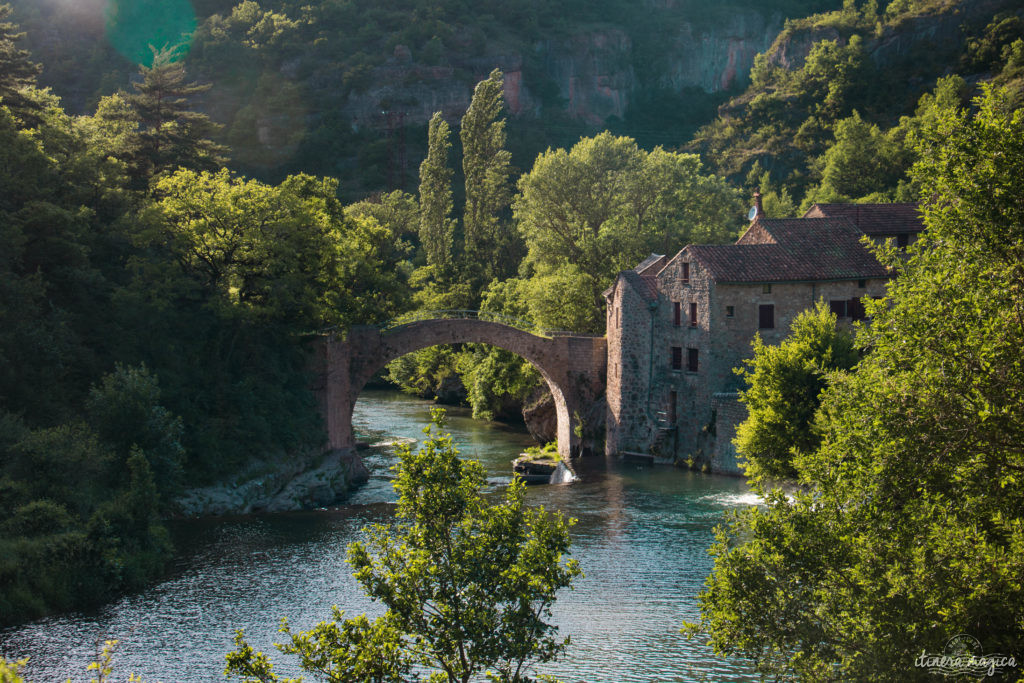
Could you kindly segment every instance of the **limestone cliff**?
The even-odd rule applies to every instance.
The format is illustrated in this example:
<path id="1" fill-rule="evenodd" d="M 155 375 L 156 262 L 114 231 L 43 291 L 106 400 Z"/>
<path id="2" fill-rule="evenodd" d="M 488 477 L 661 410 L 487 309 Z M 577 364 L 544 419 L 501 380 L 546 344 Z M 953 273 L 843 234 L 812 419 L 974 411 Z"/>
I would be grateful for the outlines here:
<path id="1" fill-rule="evenodd" d="M 368 80 L 373 84 L 359 92 L 350 92 L 340 111 L 355 127 L 382 126 L 386 111 L 401 112 L 403 124 L 424 124 L 435 110 L 457 120 L 469 105 L 473 85 L 496 67 L 505 72 L 505 99 L 512 116 L 538 117 L 546 105 L 590 125 L 600 126 L 612 117 L 624 118 L 637 89 L 647 86 L 677 92 L 696 87 L 712 94 L 745 86 L 755 56 L 769 47 L 782 28 L 783 18 L 778 13 L 747 10 L 731 14 L 727 21 L 713 24 L 678 21 L 664 29 L 670 40 L 659 48 L 655 62 L 641 65 L 635 40 L 622 28 L 609 25 L 588 27 L 559 38 L 549 38 L 533 43 L 529 54 L 492 47 L 487 56 L 466 57 L 452 52 L 443 66 L 431 66 L 418 62 L 408 48 L 400 44 L 383 64 L 374 67 Z"/>
<path id="2" fill-rule="evenodd" d="M 876 65 L 884 67 L 919 58 L 925 49 L 930 60 L 940 56 L 949 58 L 948 65 L 952 66 L 963 49 L 965 34 L 977 29 L 991 19 L 997 12 L 1013 8 L 1020 4 L 1015 0 L 954 0 L 950 2 L 937 2 L 915 14 L 910 14 L 882 25 L 865 37 L 865 49 Z M 864 35 L 860 27 L 797 22 L 796 26 L 780 33 L 767 51 L 767 60 L 773 65 L 789 70 L 799 69 L 804 63 L 814 44 L 826 40 L 835 40 L 844 45 L 852 32 Z"/>

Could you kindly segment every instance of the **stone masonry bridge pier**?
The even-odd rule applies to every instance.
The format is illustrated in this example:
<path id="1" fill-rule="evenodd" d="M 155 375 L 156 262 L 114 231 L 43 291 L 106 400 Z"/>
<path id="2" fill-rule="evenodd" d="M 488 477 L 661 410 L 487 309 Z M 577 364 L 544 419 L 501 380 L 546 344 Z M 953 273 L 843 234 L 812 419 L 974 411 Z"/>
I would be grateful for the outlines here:
<path id="1" fill-rule="evenodd" d="M 431 346 L 459 343 L 485 343 L 516 353 L 536 367 L 546 382 L 554 400 L 557 417 L 558 450 L 563 459 L 579 452 L 579 438 L 575 433 L 574 415 L 583 415 L 592 401 L 604 391 L 606 356 L 605 338 L 561 333 L 535 334 L 498 321 L 464 317 L 419 320 L 384 329 L 367 326 L 357 326 L 349 329 L 346 334 L 331 334 L 321 340 L 318 350 L 319 379 L 316 388 L 327 429 L 330 449 L 354 448 L 355 444 L 351 421 L 353 408 L 363 387 L 385 364 L 408 353 Z"/>

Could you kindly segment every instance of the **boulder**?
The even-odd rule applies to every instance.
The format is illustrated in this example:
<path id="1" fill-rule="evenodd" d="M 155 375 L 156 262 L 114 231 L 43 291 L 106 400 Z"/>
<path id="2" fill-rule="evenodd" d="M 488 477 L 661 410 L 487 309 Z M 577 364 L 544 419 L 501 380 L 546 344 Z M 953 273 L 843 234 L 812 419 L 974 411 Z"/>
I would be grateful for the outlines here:
<path id="1" fill-rule="evenodd" d="M 545 444 L 557 440 L 557 416 L 554 401 L 547 387 L 537 387 L 524 405 L 522 411 L 524 422 L 532 438 L 540 444 Z"/>

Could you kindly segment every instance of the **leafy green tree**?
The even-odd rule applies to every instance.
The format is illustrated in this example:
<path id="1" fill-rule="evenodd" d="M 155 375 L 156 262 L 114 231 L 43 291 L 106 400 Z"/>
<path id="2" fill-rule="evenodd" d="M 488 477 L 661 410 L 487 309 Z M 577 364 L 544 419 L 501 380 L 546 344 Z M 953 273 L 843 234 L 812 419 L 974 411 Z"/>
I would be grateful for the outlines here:
<path id="1" fill-rule="evenodd" d="M 153 188 L 158 201 L 145 211 L 141 243 L 162 246 L 205 290 L 217 293 L 223 303 L 250 313 L 257 318 L 315 328 L 324 318 L 323 305 L 330 285 L 334 283 L 339 229 L 343 222 L 333 183 L 304 176 L 293 176 L 277 187 L 241 178 L 224 169 L 216 173 L 182 170 L 158 180 Z"/>
<path id="2" fill-rule="evenodd" d="M 322 623 L 311 631 L 295 634 L 283 625 L 292 642 L 278 648 L 299 655 L 302 669 L 332 681 L 401 681 L 413 666 L 431 668 L 431 680 L 466 683 L 486 673 L 491 680 L 523 683 L 533 680 L 530 673 L 535 664 L 551 661 L 564 653 L 569 641 L 557 638 L 557 628 L 548 622 L 557 591 L 570 585 L 581 572 L 575 560 L 562 560 L 570 545 L 569 530 L 573 522 L 556 513 L 526 507 L 522 482 L 512 482 L 500 502 L 492 504 L 483 494 L 487 479 L 479 462 L 460 460 L 449 435 L 443 433 L 443 411 L 435 411 L 433 428 L 425 428 L 428 438 L 416 453 L 407 447 L 400 450 L 395 487 L 399 494 L 396 524 L 367 527 L 368 540 L 349 545 L 348 559 L 367 594 L 387 607 L 385 615 L 370 623 L 364 616 L 342 621 L 343 614 L 335 608 L 333 621 Z M 229 654 L 227 672 L 249 682 L 277 680 L 268 657 L 253 651 L 239 634 L 236 651 Z"/>
<path id="3" fill-rule="evenodd" d="M 835 143 L 811 166 L 820 171 L 821 183 L 809 190 L 802 205 L 805 210 L 815 202 L 846 202 L 868 198 L 874 201 L 892 199 L 891 191 L 897 188 L 912 162 L 912 154 L 905 148 L 900 139 L 900 129 L 894 129 L 887 134 L 876 125 L 865 122 L 855 110 L 853 115 L 835 124 Z"/>
<path id="4" fill-rule="evenodd" d="M 430 120 L 428 132 L 428 153 L 420 167 L 420 177 L 419 198 L 421 210 L 420 216 L 419 237 L 428 265 L 434 268 L 441 277 L 449 271 L 452 267 L 454 228 L 455 222 L 451 217 L 453 203 L 451 186 L 453 171 L 447 163 L 451 146 L 449 126 L 442 117 L 440 112 L 436 112 Z"/>
<path id="5" fill-rule="evenodd" d="M 465 206 L 463 222 L 465 245 L 464 267 L 481 288 L 495 278 L 504 276 L 514 271 L 514 265 L 508 262 L 507 253 L 515 240 L 501 214 L 506 211 L 511 198 L 510 179 L 510 153 L 504 149 L 506 136 L 504 119 L 500 118 L 503 106 L 503 74 L 496 68 L 487 78 L 477 84 L 471 103 L 462 120 L 460 134 L 463 151 L 463 168 L 465 179 Z M 442 195 L 438 200 L 443 208 L 444 199 Z"/>
<path id="6" fill-rule="evenodd" d="M 754 482 L 769 478 L 793 478 L 797 475 L 792 462 L 796 454 L 811 452 L 819 446 L 820 438 L 812 423 L 819 405 L 821 392 L 827 387 L 829 372 L 850 370 L 858 359 L 851 334 L 836 328 L 837 319 L 824 302 L 819 302 L 815 308 L 799 314 L 793 321 L 789 335 L 777 346 L 765 345 L 758 334 L 753 341 L 753 358 L 744 361 L 746 368 L 738 368 L 736 372 L 746 379 L 746 387 L 740 394 L 740 399 L 747 407 L 748 417 L 738 428 L 734 442 L 739 455 L 746 459 L 746 474 Z"/>
<path id="7" fill-rule="evenodd" d="M 130 457 L 139 454 L 146 458 L 162 493 L 174 492 L 181 484 L 185 454 L 181 441 L 183 434 L 183 423 L 160 404 L 160 388 L 156 377 L 143 365 L 136 367 L 117 365 L 114 371 L 103 377 L 99 385 L 93 387 L 86 402 L 91 424 L 102 440 L 118 450 L 117 468 L 121 470 Z"/>
<path id="8" fill-rule="evenodd" d="M 712 549 L 716 566 L 701 597 L 703 626 L 717 652 L 748 656 L 765 676 L 814 680 L 890 680 L 896 671 L 902 680 L 923 680 L 929 675 L 914 662 L 923 653 L 940 653 L 951 636 L 964 632 L 980 640 L 986 652 L 1018 653 L 1024 646 L 1019 607 L 1024 596 L 1024 498 L 1020 484 L 1024 472 L 1023 315 L 1024 209 L 1017 199 L 1024 166 L 1024 112 L 1009 108 L 1005 93 L 987 88 L 974 113 L 950 108 L 920 132 L 915 177 L 922 188 L 927 230 L 905 260 L 887 251 L 887 261 L 900 273 L 885 299 L 865 304 L 874 321 L 857 336 L 857 345 L 867 353 L 853 373 L 837 376 L 821 397 L 821 448 L 794 458 L 793 465 L 807 489 L 790 497 L 770 492 L 765 506 L 738 514 Z"/>
<path id="9" fill-rule="evenodd" d="M 348 217 L 365 216 L 372 217 L 382 226 L 388 229 L 395 243 L 396 252 L 401 252 L 403 258 L 409 257 L 412 250 L 411 242 L 418 233 L 421 221 L 419 204 L 416 197 L 400 190 L 396 190 L 346 206 L 344 211 Z"/>
<path id="10" fill-rule="evenodd" d="M 674 252 L 689 243 L 723 242 L 733 238 L 744 210 L 736 192 L 719 178 L 703 174 L 699 160 L 695 155 L 673 153 L 657 148 L 649 153 L 638 148 L 633 140 L 604 132 L 593 138 L 584 138 L 570 150 L 549 150 L 538 157 L 531 171 L 521 177 L 514 205 L 515 219 L 528 247 L 526 263 L 537 283 L 532 294 L 544 297 L 541 325 L 589 332 L 603 330 L 603 292 L 618 272 L 632 267 L 653 251 Z M 550 288 L 540 284 L 540 279 L 549 279 Z"/>

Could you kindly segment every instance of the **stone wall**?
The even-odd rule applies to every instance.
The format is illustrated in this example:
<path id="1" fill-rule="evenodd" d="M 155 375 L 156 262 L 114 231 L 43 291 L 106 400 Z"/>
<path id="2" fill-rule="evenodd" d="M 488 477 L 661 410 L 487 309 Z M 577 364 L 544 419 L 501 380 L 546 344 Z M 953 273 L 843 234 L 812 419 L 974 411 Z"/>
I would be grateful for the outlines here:
<path id="1" fill-rule="evenodd" d="M 744 471 L 739 462 L 735 447 L 732 442 L 735 437 L 737 428 L 747 417 L 747 409 L 739 400 L 739 394 L 734 392 L 722 392 L 713 394 L 712 399 L 712 409 L 715 427 L 714 434 L 714 445 L 711 451 L 711 459 L 710 464 L 712 471 L 725 474 L 744 475 Z"/>
<path id="2" fill-rule="evenodd" d="M 320 373 L 314 384 L 327 428 L 330 448 L 341 449 L 354 447 L 351 423 L 352 410 L 360 392 L 373 375 L 389 361 L 411 352 L 432 346 L 467 342 L 491 344 L 521 356 L 537 368 L 550 389 L 556 407 L 559 451 L 564 458 L 579 452 L 580 439 L 573 430 L 575 415 L 583 416 L 600 395 L 605 381 L 606 345 L 603 337 L 562 336 L 542 337 L 498 323 L 473 319 L 440 319 L 419 321 L 384 331 L 369 326 L 353 326 L 344 337 L 335 335 L 321 340 L 322 348 L 317 351 Z"/>
<path id="3" fill-rule="evenodd" d="M 654 426 L 649 413 L 649 388 L 652 369 L 650 361 L 650 337 L 651 315 L 647 299 L 626 279 L 620 276 L 608 297 L 606 334 L 607 344 L 607 402 L 605 452 L 610 455 L 633 451 L 646 452 L 652 440 Z"/>
<path id="4" fill-rule="evenodd" d="M 883 296 L 887 280 L 753 284 L 718 284 L 685 248 L 669 261 L 657 276 L 657 299 L 647 300 L 621 276 L 608 300 L 608 422 L 607 453 L 643 452 L 681 460 L 690 458 L 721 473 L 740 474 L 731 443 L 736 427 L 745 416 L 745 407 L 729 397 L 742 387 L 742 379 L 733 370 L 751 355 L 751 341 L 759 333 L 766 344 L 779 344 L 789 333 L 792 321 L 799 313 L 813 307 L 818 300 Z M 774 305 L 774 328 L 759 329 L 759 305 Z M 697 371 L 688 369 L 690 349 L 696 351 Z M 679 348 L 680 369 L 673 368 L 673 348 Z M 696 324 L 690 323 L 690 304 L 696 304 Z M 840 326 L 851 328 L 850 318 L 840 319 Z M 680 306 L 680 322 L 675 323 L 675 304 Z M 688 264 L 688 279 L 683 278 L 684 264 Z M 653 329 L 650 306 L 654 307 Z"/>

